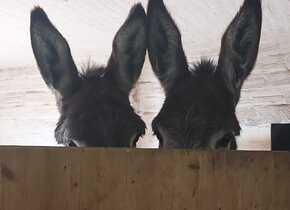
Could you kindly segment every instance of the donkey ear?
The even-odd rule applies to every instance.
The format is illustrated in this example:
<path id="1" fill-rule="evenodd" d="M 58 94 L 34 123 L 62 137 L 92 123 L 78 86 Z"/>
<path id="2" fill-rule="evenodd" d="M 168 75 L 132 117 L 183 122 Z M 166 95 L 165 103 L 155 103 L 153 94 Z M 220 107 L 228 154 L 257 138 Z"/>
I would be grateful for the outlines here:
<path id="1" fill-rule="evenodd" d="M 118 84 L 121 89 L 127 93 L 129 93 L 138 79 L 141 73 L 145 58 L 147 45 L 147 24 L 146 15 L 144 9 L 140 3 L 132 7 L 128 16 L 125 22 L 118 31 L 114 38 L 113 45 L 113 49 L 108 65 L 109 70 L 108 74 L 112 75 L 114 79 Z"/>
<path id="2" fill-rule="evenodd" d="M 62 97 L 71 95 L 76 89 L 79 86 L 80 80 L 77 69 L 72 58 L 69 47 L 65 39 L 52 24 L 48 18 L 45 12 L 40 8 L 36 6 L 31 13 L 31 19 L 30 28 L 32 49 L 42 76 L 48 87 L 55 91 L 59 92 Z"/>
<path id="3" fill-rule="evenodd" d="M 149 0 L 147 14 L 148 14 L 149 36 L 149 44 L 148 49 L 150 61 L 154 72 L 160 81 L 165 91 L 168 92 L 169 90 L 178 79 L 184 77 L 184 75 L 188 74 L 188 67 L 186 57 L 183 49 L 180 32 L 176 24 L 166 8 L 162 0 Z"/>
<path id="4" fill-rule="evenodd" d="M 261 0 L 246 0 L 240 10 L 227 29 L 222 39 L 220 56 L 218 63 L 218 71 L 220 71 L 223 76 L 230 91 L 232 92 L 235 99 L 235 103 L 237 103 L 240 97 L 240 93 L 243 83 L 254 67 L 257 57 L 259 46 L 261 32 L 262 18 Z"/>

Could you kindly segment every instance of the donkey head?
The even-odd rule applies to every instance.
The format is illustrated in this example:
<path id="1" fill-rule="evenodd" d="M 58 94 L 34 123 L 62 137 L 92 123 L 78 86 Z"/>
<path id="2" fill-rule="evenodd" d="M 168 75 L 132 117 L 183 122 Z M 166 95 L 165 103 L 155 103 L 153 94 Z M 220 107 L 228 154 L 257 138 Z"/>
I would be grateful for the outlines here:
<path id="1" fill-rule="evenodd" d="M 236 145 L 235 136 L 239 135 L 240 131 L 240 127 L 235 113 L 235 109 L 240 97 L 241 90 L 243 83 L 254 67 L 256 61 L 259 45 L 261 31 L 262 13 L 260 0 L 246 0 L 241 8 L 225 32 L 222 39 L 218 64 L 216 65 L 211 61 L 204 60 L 189 67 L 187 61 L 182 45 L 180 33 L 174 21 L 167 10 L 162 0 L 150 0 L 148 5 L 149 43 L 148 49 L 151 65 L 165 92 L 166 98 L 162 108 L 157 117 L 153 120 L 152 127 L 160 142 L 160 147 L 173 148 L 183 148 L 206 149 L 227 148 L 236 149 Z"/>
<path id="2" fill-rule="evenodd" d="M 147 46 L 146 33 L 146 14 L 141 4 L 137 4 L 131 10 L 127 19 L 115 36 L 113 43 L 113 48 L 111 56 L 106 67 L 101 67 L 91 66 L 83 73 L 79 73 L 72 57 L 69 46 L 65 39 L 49 20 L 45 12 L 39 7 L 34 8 L 31 14 L 31 24 L 30 28 L 32 49 L 38 65 L 41 74 L 45 82 L 55 95 L 59 111 L 61 115 L 55 131 L 55 136 L 58 143 L 70 146 L 77 146 L 124 147 L 135 146 L 137 139 L 145 133 L 145 124 L 134 111 L 129 102 L 129 94 L 140 75 L 143 65 Z"/>

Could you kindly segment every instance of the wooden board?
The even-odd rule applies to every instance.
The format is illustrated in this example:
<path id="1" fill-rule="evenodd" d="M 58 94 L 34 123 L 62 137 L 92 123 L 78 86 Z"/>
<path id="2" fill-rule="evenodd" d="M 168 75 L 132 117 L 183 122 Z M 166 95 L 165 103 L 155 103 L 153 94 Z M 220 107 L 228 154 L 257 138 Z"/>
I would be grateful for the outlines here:
<path id="1" fill-rule="evenodd" d="M 178 150 L 158 150 L 74 149 L 27 147 L 0 147 L 0 210 L 51 210 L 55 209 L 68 210 L 91 210 L 95 209 L 104 210 L 197 210 L 290 210 L 290 153 L 248 152 L 233 152 L 229 153 L 217 152 L 197 152 Z"/>

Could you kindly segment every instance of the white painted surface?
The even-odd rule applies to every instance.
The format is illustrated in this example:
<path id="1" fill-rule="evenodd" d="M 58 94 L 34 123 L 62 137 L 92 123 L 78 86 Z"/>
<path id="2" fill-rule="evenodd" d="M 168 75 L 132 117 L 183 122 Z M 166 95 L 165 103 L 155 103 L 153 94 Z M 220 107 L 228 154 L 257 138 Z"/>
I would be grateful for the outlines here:
<path id="1" fill-rule="evenodd" d="M 130 8 L 136 1 L 130 0 L 121 1 L 115 0 L 110 1 L 106 0 L 93 1 L 69 0 L 64 1 L 56 0 L 45 1 L 21 0 L 11 0 L 1 4 L 0 11 L 0 128 L 0 144 L 50 145 L 54 144 L 53 132 L 58 116 L 53 96 L 45 86 L 36 68 L 30 44 L 29 29 L 29 21 L 30 11 L 34 5 L 39 5 L 44 8 L 52 21 L 67 39 L 71 47 L 73 56 L 79 65 L 86 63 L 89 59 L 101 64 L 105 64 L 111 52 L 111 43 L 114 35 L 126 17 Z M 259 147 L 269 148 L 269 123 L 290 122 L 290 73 L 289 68 L 290 46 L 290 2 L 286 0 L 275 1 L 271 0 L 263 0 L 264 19 L 260 53 L 256 68 L 244 87 L 241 101 L 238 108 L 238 115 L 243 128 L 246 140 L 241 143 L 241 147 L 251 149 Z M 202 1 L 182 0 L 164 0 L 183 33 L 183 41 L 188 60 L 195 61 L 204 56 L 216 59 L 219 51 L 220 41 L 223 32 L 242 3 L 242 0 L 221 0 L 217 1 L 207 0 Z M 164 97 L 159 84 L 152 72 L 150 65 L 147 60 L 134 95 L 136 101 L 132 101 L 137 110 L 146 121 L 149 128 L 151 120 L 160 109 Z M 154 146 L 150 130 L 141 145 L 147 147 Z M 146 7 L 147 1 L 143 0 L 142 4 Z M 255 147 L 257 141 L 262 143 Z M 262 136 L 261 141 L 256 135 Z"/>

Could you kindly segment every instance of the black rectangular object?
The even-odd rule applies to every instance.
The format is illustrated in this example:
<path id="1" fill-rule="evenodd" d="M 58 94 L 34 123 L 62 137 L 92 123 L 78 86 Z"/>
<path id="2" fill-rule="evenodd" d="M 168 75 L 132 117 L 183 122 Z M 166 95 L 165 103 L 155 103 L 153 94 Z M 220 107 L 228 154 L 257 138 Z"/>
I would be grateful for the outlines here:
<path id="1" fill-rule="evenodd" d="M 290 151 L 290 124 L 272 124 L 271 127 L 271 146 L 273 151 Z"/>

